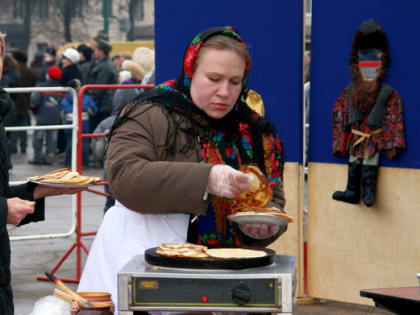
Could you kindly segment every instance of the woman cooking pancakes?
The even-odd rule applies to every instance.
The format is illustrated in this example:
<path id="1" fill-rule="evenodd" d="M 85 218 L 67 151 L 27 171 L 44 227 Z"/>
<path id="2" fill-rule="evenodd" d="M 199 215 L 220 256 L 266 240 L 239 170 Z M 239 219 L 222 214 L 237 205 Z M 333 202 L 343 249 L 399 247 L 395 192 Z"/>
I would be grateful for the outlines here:
<path id="1" fill-rule="evenodd" d="M 251 223 L 238 225 L 228 220 L 227 216 L 234 196 L 249 189 L 249 176 L 237 170 L 243 165 L 255 164 L 266 176 L 273 190 L 273 198 L 268 207 L 283 209 L 285 202 L 283 190 L 283 149 L 280 141 L 274 134 L 274 126 L 245 105 L 246 85 L 251 62 L 247 46 L 232 27 L 215 27 L 203 31 L 192 40 L 185 53 L 181 76 L 157 86 L 152 90 L 142 94 L 122 109 L 111 131 L 107 155 L 109 184 L 117 204 L 107 212 L 93 244 L 77 291 L 106 291 L 111 293 L 115 304 L 117 295 L 117 272 L 135 255 L 143 254 L 146 249 L 157 246 L 161 243 L 188 242 L 212 246 L 238 246 L 242 245 L 265 246 L 277 239 L 287 228 L 287 220 L 277 225 Z M 198 214 L 198 220 L 190 220 Z"/>

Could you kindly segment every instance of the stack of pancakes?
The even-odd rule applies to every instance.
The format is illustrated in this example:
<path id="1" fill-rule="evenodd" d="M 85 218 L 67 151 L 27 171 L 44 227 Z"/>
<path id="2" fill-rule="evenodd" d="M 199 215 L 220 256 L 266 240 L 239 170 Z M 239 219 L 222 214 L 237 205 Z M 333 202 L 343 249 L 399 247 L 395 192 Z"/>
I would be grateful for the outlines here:
<path id="1" fill-rule="evenodd" d="M 70 185 L 79 185 L 81 186 L 96 182 L 101 180 L 101 178 L 93 176 L 85 176 L 81 175 L 77 172 L 71 170 L 67 168 L 56 170 L 40 176 L 30 177 L 28 181 L 43 183 L 47 184 Z"/>
<path id="2" fill-rule="evenodd" d="M 259 207 L 263 208 L 267 206 L 271 200 L 273 195 L 272 188 L 271 188 L 267 179 L 260 169 L 254 165 L 244 165 L 238 170 L 246 174 L 250 177 L 249 184 L 251 189 L 243 192 L 237 195 L 233 199 L 235 205 L 231 208 L 234 212 L 240 209 L 251 207 Z"/>

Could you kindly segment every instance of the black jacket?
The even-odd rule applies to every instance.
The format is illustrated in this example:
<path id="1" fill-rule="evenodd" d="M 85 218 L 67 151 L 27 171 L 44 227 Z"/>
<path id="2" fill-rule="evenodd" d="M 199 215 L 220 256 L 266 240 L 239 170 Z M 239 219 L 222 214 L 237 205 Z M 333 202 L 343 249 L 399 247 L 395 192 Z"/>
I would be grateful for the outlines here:
<path id="1" fill-rule="evenodd" d="M 10 243 L 6 224 L 8 212 L 7 201 L 8 198 L 17 197 L 27 200 L 33 200 L 33 191 L 36 185 L 31 183 L 14 186 L 9 186 L 8 164 L 6 150 L 8 149 L 5 143 L 6 139 L 4 127 L 2 122 L 0 122 L 0 314 L 5 315 L 13 315 L 14 311 L 12 290 L 11 285 L 10 258 Z M 26 216 L 20 225 L 44 220 L 44 199 L 37 200 L 34 213 Z M 10 102 L 8 95 L 4 90 L 0 88 L 0 106 L 5 102 Z"/>
<path id="2" fill-rule="evenodd" d="M 72 64 L 62 69 L 62 77 L 60 81 L 61 86 L 67 86 L 68 82 L 74 79 L 78 79 L 82 84 L 83 80 L 82 74 L 78 65 L 76 64 Z"/>
<path id="3" fill-rule="evenodd" d="M 116 84 L 117 82 L 115 73 L 113 65 L 109 57 L 105 57 L 104 59 L 100 60 L 94 60 L 90 61 L 95 64 L 88 76 L 86 84 Z M 109 89 L 91 89 L 87 92 L 94 100 L 99 109 L 100 112 L 105 112 L 112 113 L 112 100 L 115 90 Z"/>

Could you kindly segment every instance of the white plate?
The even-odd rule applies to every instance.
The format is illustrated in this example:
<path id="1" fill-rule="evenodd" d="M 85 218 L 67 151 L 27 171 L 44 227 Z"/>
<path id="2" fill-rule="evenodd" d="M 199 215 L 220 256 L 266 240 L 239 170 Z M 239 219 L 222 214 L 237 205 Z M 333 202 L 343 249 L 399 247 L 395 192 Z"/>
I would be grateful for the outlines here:
<path id="1" fill-rule="evenodd" d="M 28 181 L 36 184 L 49 187 L 64 188 L 85 188 L 94 185 L 94 183 L 89 183 L 84 185 L 68 184 L 50 183 L 46 183 L 38 181 L 30 180 L 32 179 L 28 178 Z"/>
<path id="2" fill-rule="evenodd" d="M 242 214 L 238 213 L 233 215 L 228 216 L 228 219 L 239 224 L 248 223 L 264 223 L 268 224 L 279 225 L 283 223 L 285 219 L 283 219 L 280 217 L 274 215 L 268 214 Z"/>

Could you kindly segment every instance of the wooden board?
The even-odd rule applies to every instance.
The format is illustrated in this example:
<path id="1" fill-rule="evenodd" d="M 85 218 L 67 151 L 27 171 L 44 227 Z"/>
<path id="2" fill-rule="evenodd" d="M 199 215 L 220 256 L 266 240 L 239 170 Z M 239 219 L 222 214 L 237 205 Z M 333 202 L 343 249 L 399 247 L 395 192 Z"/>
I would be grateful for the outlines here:
<path id="1" fill-rule="evenodd" d="M 357 205 L 353 205 L 336 201 L 330 198 L 335 190 L 344 190 L 347 180 L 347 165 L 319 163 L 310 163 L 308 178 L 308 289 L 311 297 L 362 304 L 373 304 L 367 299 L 359 296 L 360 289 L 372 288 L 414 286 L 419 284 L 416 275 L 420 270 L 420 193 L 419 189 L 420 177 L 420 169 L 380 168 L 378 178 L 377 203 L 369 209 L 362 202 Z"/>
<path id="2" fill-rule="evenodd" d="M 286 213 L 295 219 L 293 223 L 289 223 L 287 231 L 275 242 L 268 247 L 274 249 L 278 255 L 295 255 L 296 259 L 298 278 L 296 293 L 297 296 L 304 296 L 303 287 L 303 262 L 303 192 L 303 167 L 297 163 L 291 162 L 285 163 L 284 178 L 284 185 L 286 202 L 285 209 Z"/>

